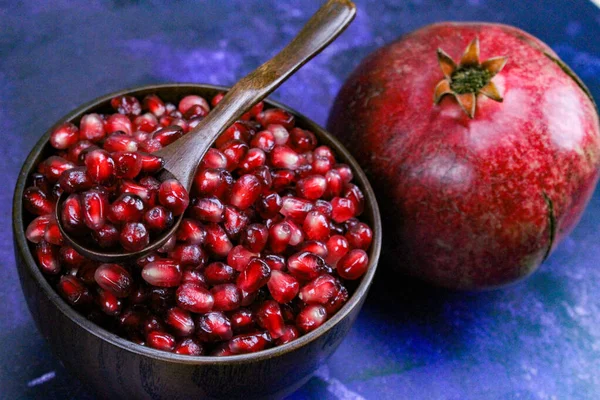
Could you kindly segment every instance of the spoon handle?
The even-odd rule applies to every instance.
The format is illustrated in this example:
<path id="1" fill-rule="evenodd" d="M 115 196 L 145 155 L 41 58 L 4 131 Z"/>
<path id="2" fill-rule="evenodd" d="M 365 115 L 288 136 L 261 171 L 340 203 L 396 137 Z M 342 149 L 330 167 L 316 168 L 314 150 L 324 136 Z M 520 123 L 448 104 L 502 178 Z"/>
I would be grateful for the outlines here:
<path id="1" fill-rule="evenodd" d="M 164 158 L 165 162 L 164 168 L 176 177 L 183 185 L 189 189 L 196 168 L 212 144 L 222 132 L 253 106 L 268 95 L 304 64 L 321 51 L 341 33 L 353 19 L 356 12 L 355 5 L 349 0 L 328 0 L 311 18 L 294 39 L 276 55 L 236 83 L 210 113 L 189 133 L 172 144 L 154 153 Z"/>

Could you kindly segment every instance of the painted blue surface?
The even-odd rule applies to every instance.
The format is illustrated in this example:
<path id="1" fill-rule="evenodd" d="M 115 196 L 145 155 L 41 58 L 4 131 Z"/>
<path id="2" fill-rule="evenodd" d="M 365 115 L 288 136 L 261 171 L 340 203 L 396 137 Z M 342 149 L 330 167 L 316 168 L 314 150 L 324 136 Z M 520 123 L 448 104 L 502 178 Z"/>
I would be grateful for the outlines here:
<path id="1" fill-rule="evenodd" d="M 35 141 L 54 121 L 82 103 L 110 91 L 148 83 L 186 81 L 231 84 L 280 49 L 318 7 L 320 0 L 156 1 L 71 2 L 66 0 L 0 2 L 0 227 L 0 398 L 93 399 L 92 395 L 60 366 L 38 333 L 25 306 L 14 265 L 10 228 L 10 202 L 17 171 Z M 386 276 L 385 269 L 395 261 L 383 258 L 379 275 L 355 327 L 329 362 L 292 399 L 600 399 L 600 193 L 598 189 L 580 224 L 535 275 L 524 282 L 499 291 L 474 294 L 454 293 L 429 288 L 403 278 Z M 359 15 L 348 31 L 272 96 L 323 124 L 341 82 L 365 55 L 375 48 L 427 23 L 443 20 L 489 20 L 517 25 L 546 41 L 581 76 L 598 100 L 600 95 L 600 10 L 585 0 L 522 1 L 516 0 L 358 0 Z"/>

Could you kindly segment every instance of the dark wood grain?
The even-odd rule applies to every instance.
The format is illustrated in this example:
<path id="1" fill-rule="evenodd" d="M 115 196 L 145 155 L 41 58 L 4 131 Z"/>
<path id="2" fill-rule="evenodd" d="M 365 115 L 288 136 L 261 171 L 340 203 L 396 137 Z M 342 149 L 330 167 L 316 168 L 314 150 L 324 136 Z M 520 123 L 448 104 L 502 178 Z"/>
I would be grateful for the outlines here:
<path id="1" fill-rule="evenodd" d="M 276 55 L 236 83 L 212 111 L 190 132 L 178 140 L 154 153 L 164 159 L 165 163 L 159 179 L 163 180 L 175 177 L 190 191 L 195 170 L 208 150 L 223 131 L 279 86 L 304 64 L 320 52 L 342 32 L 354 18 L 356 11 L 355 5 L 350 0 L 329 0 L 316 12 L 293 40 Z M 61 196 L 57 202 L 55 213 L 59 228 L 65 240 L 80 253 L 91 259 L 103 262 L 124 262 L 139 258 L 162 247 L 176 231 L 183 218 L 183 213 L 168 231 L 152 241 L 148 247 L 136 252 L 122 252 L 91 248 L 87 243 L 83 243 L 63 229 L 60 214 L 63 203 L 67 194 Z"/>

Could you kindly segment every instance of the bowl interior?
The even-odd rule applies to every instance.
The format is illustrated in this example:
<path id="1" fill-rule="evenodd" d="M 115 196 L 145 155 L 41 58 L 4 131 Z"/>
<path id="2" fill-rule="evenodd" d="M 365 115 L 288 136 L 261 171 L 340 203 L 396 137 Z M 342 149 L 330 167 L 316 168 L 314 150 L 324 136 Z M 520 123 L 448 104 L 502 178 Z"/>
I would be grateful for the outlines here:
<path id="1" fill-rule="evenodd" d="M 185 356 L 161 351 L 138 345 L 101 328 L 81 315 L 60 297 L 39 270 L 33 255 L 35 251 L 34 246 L 25 239 L 25 227 L 34 218 L 23 210 L 22 203 L 23 190 L 28 186 L 28 178 L 39 162 L 48 156 L 53 151 L 48 142 L 49 136 L 55 127 L 67 121 L 77 124 L 82 116 L 90 112 L 108 113 L 113 111 L 110 105 L 110 99 L 115 96 L 128 94 L 139 98 L 149 94 L 156 94 L 166 101 L 176 103 L 185 95 L 196 94 L 209 99 L 220 92 L 227 91 L 228 87 L 194 84 L 165 84 L 147 86 L 124 90 L 106 95 L 85 104 L 64 117 L 45 133 L 34 147 L 23 165 L 17 182 L 13 204 L 13 226 L 16 244 L 23 249 L 30 249 L 25 252 L 26 267 L 34 278 L 38 280 L 45 293 L 62 312 L 84 329 L 114 345 L 138 354 L 167 361 L 190 364 L 215 363 L 253 362 L 293 350 L 303 346 L 328 331 L 353 309 L 361 305 L 372 281 L 380 255 L 382 230 L 378 206 L 372 189 L 363 171 L 347 150 L 332 136 L 321 127 L 301 114 L 279 103 L 265 99 L 265 106 L 269 108 L 276 107 L 285 109 L 296 116 L 296 126 L 313 131 L 321 143 L 330 146 L 338 156 L 339 161 L 348 164 L 353 170 L 355 182 L 365 194 L 365 209 L 361 217 L 373 228 L 373 239 L 369 254 L 370 263 L 366 274 L 351 289 L 352 295 L 345 305 L 321 327 L 287 344 L 255 353 L 225 357 L 197 356 Z"/>

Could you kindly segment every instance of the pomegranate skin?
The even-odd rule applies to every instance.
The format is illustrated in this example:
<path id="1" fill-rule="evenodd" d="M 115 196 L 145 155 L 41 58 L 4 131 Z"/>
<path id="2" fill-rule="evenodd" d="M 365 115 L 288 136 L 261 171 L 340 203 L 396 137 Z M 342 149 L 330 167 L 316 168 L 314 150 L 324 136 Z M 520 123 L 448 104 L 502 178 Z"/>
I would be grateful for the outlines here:
<path id="1" fill-rule="evenodd" d="M 384 222 L 384 239 L 389 258 L 399 270 L 437 285 L 455 289 L 474 290 L 502 286 L 529 275 L 547 258 L 553 248 L 574 228 L 594 191 L 600 164 L 600 135 L 596 108 L 586 88 L 549 47 L 534 37 L 516 28 L 504 25 L 477 23 L 442 23 L 425 27 L 378 50 L 363 60 L 343 86 L 330 113 L 328 127 L 350 150 L 367 173 L 377 193 Z M 436 106 L 433 100 L 434 87 L 443 77 L 435 51 L 440 47 L 458 63 L 466 47 L 476 36 L 480 39 L 481 62 L 495 56 L 508 56 L 508 64 L 492 79 L 503 98 L 503 102 L 496 102 L 479 93 L 474 118 L 470 119 L 449 94 Z"/>

